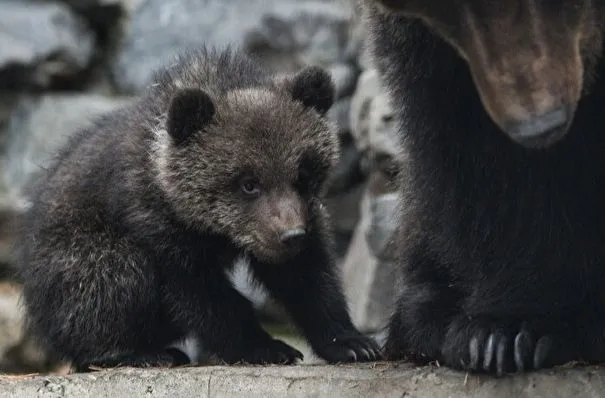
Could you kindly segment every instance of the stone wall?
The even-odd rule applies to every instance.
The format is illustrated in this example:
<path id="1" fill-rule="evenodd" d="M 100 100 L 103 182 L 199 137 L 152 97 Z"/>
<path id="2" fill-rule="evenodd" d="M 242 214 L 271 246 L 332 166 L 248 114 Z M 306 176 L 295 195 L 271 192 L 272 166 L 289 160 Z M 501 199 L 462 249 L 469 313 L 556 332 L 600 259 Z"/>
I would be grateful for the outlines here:
<path id="1" fill-rule="evenodd" d="M 9 251 L 19 213 L 28 205 L 27 186 L 71 133 L 91 122 L 95 116 L 131 101 L 146 85 L 154 68 L 170 60 L 176 52 L 203 43 L 216 46 L 235 45 L 258 57 L 268 67 L 289 72 L 310 64 L 325 66 L 336 80 L 337 100 L 329 115 L 338 123 L 342 147 L 342 161 L 331 177 L 328 202 L 337 236 L 340 266 L 354 321 L 361 329 L 371 332 L 379 331 L 386 318 L 393 295 L 393 276 L 383 248 L 393 229 L 393 214 L 396 200 L 391 183 L 401 162 L 396 161 L 395 119 L 363 46 L 364 32 L 352 0 L 64 0 L 46 1 L 24 0 L 0 0 L 0 263 L 6 288 L 0 291 L 0 333 L 0 371 L 21 372 L 48 369 L 47 359 L 20 330 L 22 315 L 18 302 L 19 286 L 11 281 L 12 264 Z M 261 291 L 253 290 L 247 283 L 246 273 L 237 267 L 233 279 L 238 288 L 252 298 L 260 313 L 275 321 L 287 320 L 280 308 Z"/>
<path id="2" fill-rule="evenodd" d="M 128 368 L 65 376 L 22 376 L 0 377 L 0 398 L 26 397 L 81 398 L 132 398 L 145 397 L 188 398 L 192 397 L 299 398 L 315 397 L 338 398 L 515 398 L 593 398 L 602 397 L 605 386 L 604 368 L 569 368 L 522 374 L 514 377 L 498 378 L 455 371 L 442 367 L 433 366 L 415 367 L 400 363 L 297 366 L 229 366 L 180 368 L 168 370 L 160 369 L 136 369 Z"/>

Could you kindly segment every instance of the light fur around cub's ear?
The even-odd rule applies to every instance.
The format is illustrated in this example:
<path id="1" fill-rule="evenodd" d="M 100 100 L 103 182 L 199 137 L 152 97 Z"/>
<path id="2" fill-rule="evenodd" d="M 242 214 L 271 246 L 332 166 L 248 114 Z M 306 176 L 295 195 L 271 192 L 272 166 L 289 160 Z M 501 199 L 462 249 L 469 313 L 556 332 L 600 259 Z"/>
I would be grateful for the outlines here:
<path id="1" fill-rule="evenodd" d="M 196 132 L 204 128 L 211 122 L 216 110 L 213 101 L 207 93 L 202 90 L 196 89 L 187 89 L 181 91 L 175 95 L 171 102 L 169 109 L 166 125 L 169 135 L 178 143 L 182 142 Z"/>
<path id="2" fill-rule="evenodd" d="M 334 83 L 330 74 L 323 68 L 316 66 L 307 66 L 288 78 L 284 79 L 284 83 L 291 94 L 293 99 L 302 103 L 303 105 L 314 109 L 322 115 L 326 114 L 333 104 L 335 100 L 335 90 Z"/>

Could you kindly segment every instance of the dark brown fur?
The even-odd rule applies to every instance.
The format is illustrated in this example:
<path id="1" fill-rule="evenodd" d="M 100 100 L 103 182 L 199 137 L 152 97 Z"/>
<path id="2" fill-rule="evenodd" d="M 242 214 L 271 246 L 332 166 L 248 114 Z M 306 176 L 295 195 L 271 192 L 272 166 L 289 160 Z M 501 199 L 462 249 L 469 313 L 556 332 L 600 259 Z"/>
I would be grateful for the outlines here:
<path id="1" fill-rule="evenodd" d="M 373 55 L 400 117 L 401 141 L 409 161 L 401 174 L 402 211 L 400 228 L 392 244 L 398 255 L 403 283 L 397 306 L 389 325 L 385 353 L 391 358 L 431 359 L 455 368 L 499 374 L 543 368 L 575 360 L 605 362 L 605 251 L 602 244 L 605 239 L 605 141 L 602 136 L 605 126 L 605 59 L 602 55 L 605 3 L 592 1 L 507 0 L 503 1 L 383 1 L 405 13 L 383 12 L 372 5 L 377 1 L 364 0 Z M 542 102 L 540 93 L 576 106 L 574 118 L 565 136 L 538 149 L 502 134 L 502 119 L 512 108 L 529 114 Z M 477 30 L 469 32 L 468 15 L 472 15 Z"/>
<path id="2" fill-rule="evenodd" d="M 168 346 L 189 339 L 226 362 L 292 363 L 303 354 L 267 334 L 257 321 L 250 303 L 236 291 L 224 274 L 238 257 L 247 257 L 256 279 L 284 304 L 318 355 L 329 361 L 372 360 L 379 355 L 374 342 L 360 334 L 351 323 L 332 258 L 332 238 L 322 200 L 323 184 L 337 157 L 336 135 L 324 115 L 333 102 L 333 86 L 329 75 L 314 66 L 289 76 L 270 75 L 241 53 L 200 49 L 178 58 L 174 64 L 159 70 L 149 90 L 134 104 L 103 117 L 91 128 L 76 134 L 38 184 L 18 245 L 17 256 L 24 284 L 24 296 L 30 328 L 52 352 L 82 368 L 92 364 L 145 366 L 178 364 L 189 360 Z M 294 242 L 281 239 L 282 232 L 301 227 L 306 232 Z"/>
<path id="3" fill-rule="evenodd" d="M 449 43 L 467 63 L 484 107 L 495 123 L 514 139 L 528 146 L 548 146 L 560 140 L 568 130 L 584 88 L 590 87 L 596 60 L 601 53 L 605 20 L 605 8 L 593 0 L 576 0 L 560 1 L 553 6 L 553 2 L 541 0 L 508 0 L 496 1 L 474 0 L 455 0 L 447 2 L 435 0 L 377 0 L 381 7 L 421 21 L 434 33 Z M 516 133 L 514 126 L 524 123 L 529 126 L 542 116 L 561 108 L 565 109 L 566 119 L 557 129 L 542 137 L 528 137 Z"/>

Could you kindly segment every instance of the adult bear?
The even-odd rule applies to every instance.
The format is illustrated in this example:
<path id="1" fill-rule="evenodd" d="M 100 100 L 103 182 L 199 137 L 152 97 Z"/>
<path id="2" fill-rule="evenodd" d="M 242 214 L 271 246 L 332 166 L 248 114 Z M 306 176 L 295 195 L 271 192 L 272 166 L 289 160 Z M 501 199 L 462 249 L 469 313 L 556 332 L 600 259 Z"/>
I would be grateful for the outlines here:
<path id="1" fill-rule="evenodd" d="M 451 367 L 499 374 L 544 368 L 574 360 L 605 361 L 605 107 L 605 66 L 602 49 L 605 26 L 605 2 L 585 0 L 505 0 L 499 1 L 363 0 L 373 55 L 401 119 L 401 143 L 411 162 L 401 177 L 402 208 L 400 229 L 394 239 L 404 283 L 389 325 L 385 352 L 388 357 L 434 360 Z"/>

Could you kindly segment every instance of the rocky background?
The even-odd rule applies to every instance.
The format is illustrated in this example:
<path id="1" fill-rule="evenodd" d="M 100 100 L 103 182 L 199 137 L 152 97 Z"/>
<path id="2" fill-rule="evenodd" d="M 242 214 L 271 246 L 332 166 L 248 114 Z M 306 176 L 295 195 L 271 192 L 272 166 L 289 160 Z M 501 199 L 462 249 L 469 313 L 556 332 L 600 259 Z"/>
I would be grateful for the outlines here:
<path id="1" fill-rule="evenodd" d="M 402 163 L 396 156 L 395 123 L 388 101 L 364 49 L 364 31 L 352 0 L 66 0 L 60 1 L 0 0 L 0 270 L 0 372 L 36 372 L 57 371 L 59 365 L 45 356 L 21 330 L 22 310 L 19 304 L 19 286 L 12 274 L 10 248 L 20 212 L 27 207 L 27 182 L 47 164 L 53 153 L 75 129 L 89 124 L 93 117 L 128 102 L 147 85 L 152 69 L 167 61 L 177 51 L 203 43 L 219 46 L 231 43 L 243 48 L 268 66 L 279 70 L 292 71 L 309 64 L 325 66 L 336 80 L 338 101 L 329 114 L 338 123 L 342 145 L 342 162 L 331 177 L 329 203 L 338 240 L 339 261 L 354 322 L 365 332 L 379 332 L 392 303 L 394 279 L 384 247 L 393 229 L 395 197 L 391 183 Z M 244 270 L 236 267 L 234 282 L 252 299 L 269 325 L 287 324 L 287 315 L 261 291 L 250 290 Z"/>

